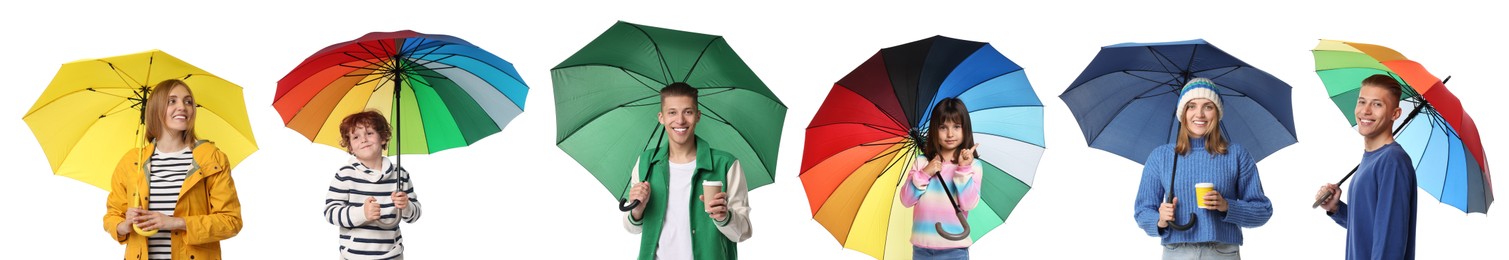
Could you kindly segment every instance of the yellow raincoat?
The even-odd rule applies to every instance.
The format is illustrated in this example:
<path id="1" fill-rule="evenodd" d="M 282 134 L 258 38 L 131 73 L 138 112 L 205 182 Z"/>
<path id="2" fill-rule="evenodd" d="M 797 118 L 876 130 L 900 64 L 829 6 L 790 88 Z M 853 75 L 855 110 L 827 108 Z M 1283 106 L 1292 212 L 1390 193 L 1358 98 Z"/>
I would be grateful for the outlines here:
<path id="1" fill-rule="evenodd" d="M 239 201 L 225 154 L 218 150 L 213 143 L 202 140 L 194 144 L 193 152 L 194 163 L 181 189 L 173 216 L 184 219 L 185 229 L 171 232 L 172 259 L 205 260 L 216 260 L 221 258 L 220 241 L 233 237 L 241 230 L 242 224 Z M 144 194 L 149 190 L 146 178 L 146 164 L 155 148 L 153 144 L 140 149 L 127 151 L 116 168 L 112 178 L 107 203 L 107 213 L 103 218 L 104 229 L 115 240 L 126 245 L 125 259 L 147 259 L 147 238 L 133 232 L 123 236 L 117 234 L 116 228 L 125 218 L 125 213 L 133 197 L 131 192 L 140 192 Z M 139 205 L 147 205 L 146 196 L 139 196 Z"/>

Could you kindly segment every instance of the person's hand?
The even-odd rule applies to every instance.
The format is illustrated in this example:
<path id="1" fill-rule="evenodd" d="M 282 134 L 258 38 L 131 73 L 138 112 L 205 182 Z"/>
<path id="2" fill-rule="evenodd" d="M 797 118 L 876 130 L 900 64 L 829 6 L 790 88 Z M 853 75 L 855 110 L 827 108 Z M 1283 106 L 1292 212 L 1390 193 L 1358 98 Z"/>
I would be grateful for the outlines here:
<path id="1" fill-rule="evenodd" d="M 137 227 L 143 230 L 180 230 L 184 228 L 184 221 L 181 219 L 166 215 L 159 212 L 144 210 L 143 209 L 138 217 Z"/>
<path id="2" fill-rule="evenodd" d="M 409 204 L 409 198 L 407 193 L 398 191 L 391 194 L 391 199 L 394 203 L 394 206 L 398 209 L 406 209 Z"/>
<path id="3" fill-rule="evenodd" d="M 369 222 L 377 220 L 381 217 L 380 209 L 380 205 L 374 197 L 368 197 L 365 201 L 363 208 L 364 214 Z"/>
<path id="4" fill-rule="evenodd" d="M 1329 213 L 1333 212 L 1337 209 L 1341 195 L 1341 190 L 1337 184 L 1329 184 L 1329 183 L 1322 186 L 1317 193 L 1316 199 L 1319 200 L 1329 192 L 1330 194 L 1329 198 L 1322 202 L 1321 207 Z"/>
<path id="5" fill-rule="evenodd" d="M 920 173 L 912 174 L 911 178 L 913 185 L 920 190 L 926 190 L 931 180 L 931 176 L 940 172 L 943 163 L 940 156 L 940 158 L 932 158 Z"/>
<path id="6" fill-rule="evenodd" d="M 1162 203 L 1159 210 L 1159 220 L 1157 221 L 1157 225 L 1159 228 L 1163 228 L 1167 227 L 1168 223 L 1174 220 L 1174 214 L 1178 198 L 1176 197 L 1172 199 L 1172 203 Z"/>
<path id="7" fill-rule="evenodd" d="M 1226 199 L 1218 191 L 1212 190 L 1207 192 L 1203 199 L 1207 209 L 1212 210 L 1217 210 L 1221 212 L 1227 212 L 1229 205 Z"/>
<path id="8" fill-rule="evenodd" d="M 117 229 L 117 234 L 124 235 L 130 234 L 133 230 L 132 225 L 140 221 L 141 215 L 147 210 L 140 208 L 136 208 L 127 208 L 125 214 L 125 218 L 122 222 L 118 224 Z"/>
<path id="9" fill-rule="evenodd" d="M 979 143 L 975 143 L 972 147 L 960 150 L 958 153 L 959 159 L 957 165 L 960 167 L 971 166 L 975 158 L 974 159 L 975 151 L 979 148 Z"/>
<path id="10" fill-rule="evenodd" d="M 630 211 L 635 219 L 641 219 L 645 208 L 649 201 L 648 200 L 651 192 L 651 188 L 649 182 L 640 182 L 633 185 L 631 188 L 629 196 L 629 201 L 641 201 L 635 208 Z"/>
<path id="11" fill-rule="evenodd" d="M 727 192 L 720 192 L 710 195 L 702 195 L 705 207 L 704 208 L 707 213 L 716 221 L 725 221 L 728 216 L 728 212 L 726 204 L 726 200 Z"/>

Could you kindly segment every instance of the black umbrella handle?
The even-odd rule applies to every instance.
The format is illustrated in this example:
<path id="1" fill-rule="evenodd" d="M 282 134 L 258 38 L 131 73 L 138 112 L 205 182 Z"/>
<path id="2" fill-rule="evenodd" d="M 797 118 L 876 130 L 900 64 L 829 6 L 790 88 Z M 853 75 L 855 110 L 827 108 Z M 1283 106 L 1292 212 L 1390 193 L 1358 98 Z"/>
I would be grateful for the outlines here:
<path id="1" fill-rule="evenodd" d="M 619 198 L 619 209 L 623 212 L 628 212 L 632 210 L 638 206 L 642 202 L 640 200 L 636 200 L 630 201 L 625 198 Z"/>
<path id="2" fill-rule="evenodd" d="M 931 178 L 937 178 L 944 187 L 943 188 L 955 212 L 957 218 L 962 226 L 963 232 L 958 234 L 950 233 L 944 230 L 941 222 L 935 222 L 935 229 L 940 236 L 951 241 L 959 241 L 969 238 L 971 229 L 964 212 L 959 205 L 956 197 L 952 192 L 953 188 L 956 188 L 957 186 L 950 187 L 947 181 L 942 178 L 940 173 L 934 173 Z"/>
<path id="3" fill-rule="evenodd" d="M 1166 198 L 1165 203 L 1173 203 L 1174 194 L 1173 193 L 1174 183 L 1177 172 L 1179 156 L 1175 150 L 1173 165 L 1172 166 L 1170 181 Z M 1192 228 L 1197 222 L 1197 215 L 1193 212 L 1189 212 L 1189 222 L 1182 224 L 1178 223 L 1175 221 L 1167 221 L 1167 226 L 1175 230 L 1184 231 Z"/>

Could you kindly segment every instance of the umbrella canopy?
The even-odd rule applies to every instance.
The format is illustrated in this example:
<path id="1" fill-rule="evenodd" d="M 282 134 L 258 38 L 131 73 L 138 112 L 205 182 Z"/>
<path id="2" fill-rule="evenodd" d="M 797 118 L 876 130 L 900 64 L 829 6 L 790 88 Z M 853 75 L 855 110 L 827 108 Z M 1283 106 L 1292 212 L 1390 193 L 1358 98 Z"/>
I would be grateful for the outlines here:
<path id="1" fill-rule="evenodd" d="M 787 108 L 741 59 L 721 36 L 702 34 L 619 22 L 551 70 L 556 106 L 557 146 L 583 166 L 615 197 L 625 198 L 631 171 L 637 157 L 646 150 L 664 145 L 667 141 L 663 129 L 655 119 L 660 107 L 659 89 L 672 83 L 683 82 L 699 90 L 699 108 L 702 114 L 695 134 L 717 149 L 730 153 L 740 161 L 750 189 L 772 183 L 782 127 Z"/>
<path id="2" fill-rule="evenodd" d="M 1493 200 L 1491 180 L 1485 152 L 1475 123 L 1462 107 L 1460 100 L 1445 87 L 1445 82 L 1432 75 L 1420 64 L 1389 48 L 1377 45 L 1328 40 L 1322 40 L 1312 52 L 1315 58 L 1316 72 L 1322 80 L 1331 99 L 1351 125 L 1356 125 L 1353 114 L 1363 79 L 1376 74 L 1384 74 L 1395 78 L 1405 86 L 1402 92 L 1400 106 L 1406 113 L 1394 126 L 1395 139 L 1410 155 L 1415 168 L 1418 186 L 1443 203 L 1449 204 L 1465 212 L 1486 212 Z"/>
<path id="3" fill-rule="evenodd" d="M 287 126 L 314 142 L 340 148 L 339 124 L 345 116 L 370 109 L 383 114 L 394 127 L 394 140 L 389 143 L 388 154 L 427 154 L 447 149 L 470 145 L 485 137 L 498 132 L 523 110 L 528 88 L 510 63 L 464 40 L 447 35 L 425 34 L 405 30 L 394 32 L 373 32 L 351 41 L 334 44 L 313 54 L 279 81 L 273 104 Z"/>
<path id="4" fill-rule="evenodd" d="M 1089 145 L 1140 163 L 1147 159 L 1149 152 L 1158 146 L 1175 142 L 1179 122 L 1174 115 L 1182 86 L 1193 78 L 1208 78 L 1222 87 L 1216 90 L 1222 99 L 1223 110 L 1220 127 L 1227 140 L 1243 146 L 1255 159 L 1260 160 L 1282 148 L 1297 142 L 1291 103 L 1291 87 L 1286 83 L 1248 64 L 1202 40 L 1155 43 L 1126 43 L 1103 47 L 1087 67 L 1060 97 L 1068 105 Z"/>
<path id="5" fill-rule="evenodd" d="M 55 174 L 75 179 L 107 190 L 115 167 L 126 151 L 145 146 L 145 128 L 142 111 L 151 87 L 166 79 L 179 79 L 189 86 L 196 102 L 195 132 L 198 138 L 212 141 L 226 155 L 232 168 L 258 149 L 249 123 L 241 87 L 161 51 L 154 50 L 139 53 L 96 59 L 86 59 L 63 64 L 52 81 L 23 118 L 32 130 L 48 159 Z"/>
<path id="6" fill-rule="evenodd" d="M 1040 159 L 1045 149 L 1042 106 L 1021 68 L 987 43 L 937 36 L 883 49 L 836 83 L 808 126 L 800 175 L 815 219 L 826 228 L 844 247 L 857 250 L 880 259 L 911 258 L 912 209 L 902 206 L 897 192 L 913 162 L 920 155 L 932 107 L 943 98 L 958 97 L 970 110 L 974 139 L 979 145 L 977 167 L 983 167 L 980 202 L 968 215 L 969 239 L 977 240 L 1002 223 L 1030 188 Z"/>

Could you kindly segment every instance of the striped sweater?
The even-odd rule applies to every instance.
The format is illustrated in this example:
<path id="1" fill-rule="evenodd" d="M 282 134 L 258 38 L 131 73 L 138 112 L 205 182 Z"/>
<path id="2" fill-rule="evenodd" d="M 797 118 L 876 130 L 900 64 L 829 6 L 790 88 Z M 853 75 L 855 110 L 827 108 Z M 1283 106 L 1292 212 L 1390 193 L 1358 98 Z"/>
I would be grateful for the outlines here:
<path id="1" fill-rule="evenodd" d="M 1240 145 L 1230 143 L 1227 154 L 1211 155 L 1204 147 L 1204 139 L 1191 139 L 1192 148 L 1188 154 L 1178 157 L 1177 178 L 1173 184 L 1174 196 L 1180 199 L 1175 206 L 1175 222 L 1188 223 L 1191 212 L 1199 219 L 1191 229 L 1182 231 L 1169 228 L 1157 228 L 1159 206 L 1164 200 L 1169 187 L 1170 172 L 1174 162 L 1174 144 L 1167 144 L 1154 149 L 1145 163 L 1140 185 L 1135 198 L 1134 220 L 1150 236 L 1161 237 L 1161 244 L 1212 242 L 1239 245 L 1243 244 L 1242 228 L 1251 228 L 1264 225 L 1272 216 L 1272 204 L 1263 191 L 1255 161 Z M 1198 208 L 1197 202 L 1202 199 L 1194 193 L 1196 183 L 1214 183 L 1214 190 L 1227 200 L 1228 208 L 1227 212 Z"/>
<path id="2" fill-rule="evenodd" d="M 413 223 L 421 216 L 421 207 L 408 174 L 403 168 L 395 169 L 393 164 L 384 157 L 381 170 L 377 170 L 368 168 L 352 157 L 335 175 L 330 185 L 325 202 L 324 217 L 330 223 L 339 227 L 340 254 L 342 259 L 402 259 L 403 241 L 397 220 L 401 218 L 405 222 Z M 368 197 L 374 198 L 381 207 L 379 220 L 371 220 L 365 217 L 363 206 Z M 410 202 L 406 210 L 397 210 L 390 197 L 399 187 L 408 194 Z"/>
<path id="3" fill-rule="evenodd" d="M 945 181 L 949 188 L 955 188 L 952 192 L 957 198 L 959 207 L 967 213 L 978 205 L 980 198 L 980 183 L 983 176 L 980 168 L 973 165 L 960 166 L 946 161 L 938 173 L 943 178 L 933 178 L 931 173 L 923 173 L 929 162 L 926 157 L 918 157 L 909 172 L 909 178 L 904 180 L 899 196 L 903 206 L 913 208 L 913 214 L 911 242 L 914 246 L 931 249 L 943 249 L 966 248 L 972 245 L 972 239 L 966 239 L 955 241 L 947 239 L 938 234 L 934 223 L 941 223 L 944 231 L 955 234 L 963 232 L 963 228 L 955 212 L 953 204 L 945 191 Z M 927 181 L 926 190 L 918 189 L 915 182 Z"/>
<path id="4" fill-rule="evenodd" d="M 148 176 L 149 186 L 148 202 L 147 209 L 170 216 L 174 214 L 181 188 L 194 163 L 192 151 L 188 146 L 182 150 L 173 152 L 164 152 L 156 149 L 149 160 L 149 172 Z M 163 231 L 148 237 L 148 259 L 171 259 L 172 250 L 171 245 L 171 232 Z"/>

